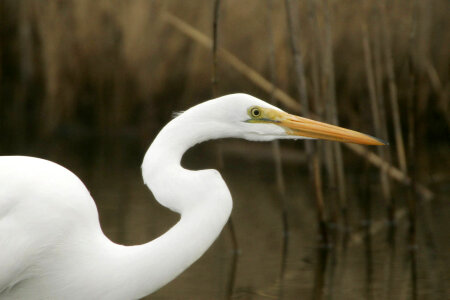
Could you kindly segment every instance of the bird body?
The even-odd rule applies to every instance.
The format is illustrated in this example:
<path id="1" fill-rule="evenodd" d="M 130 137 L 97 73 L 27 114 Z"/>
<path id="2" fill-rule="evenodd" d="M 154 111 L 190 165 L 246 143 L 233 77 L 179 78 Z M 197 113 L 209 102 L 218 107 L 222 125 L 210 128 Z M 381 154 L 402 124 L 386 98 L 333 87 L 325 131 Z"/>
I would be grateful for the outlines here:
<path id="1" fill-rule="evenodd" d="M 142 166 L 143 178 L 158 202 L 181 215 L 180 220 L 168 231 L 154 240 L 142 245 L 126 246 L 113 243 L 102 232 L 95 203 L 87 189 L 78 177 L 64 167 L 43 159 L 21 156 L 0 156 L 0 299 L 140 299 L 167 284 L 197 260 L 212 244 L 228 220 L 232 207 L 231 195 L 219 172 L 215 170 L 188 170 L 179 165 L 185 151 L 197 143 L 207 140 L 228 137 L 233 137 L 261 141 L 277 139 L 322 138 L 354 142 L 377 144 L 377 140 L 371 137 L 334 126 L 290 115 L 263 101 L 245 94 L 234 94 L 211 100 L 191 108 L 174 119 L 163 128 L 147 151 Z"/>
<path id="2" fill-rule="evenodd" d="M 134 246 L 124 246 L 113 243 L 102 232 L 95 203 L 86 188 L 77 176 L 68 170 L 52 162 L 37 158 L 18 156 L 2 156 L 0 161 L 0 243 L 3 247 L 0 251 L 0 264 L 2 268 L 0 275 L 1 299 L 137 299 L 145 296 L 173 279 L 206 251 L 218 235 L 226 222 L 231 211 L 231 196 L 219 173 L 214 170 L 191 171 L 183 169 L 175 170 L 168 168 L 157 178 L 166 178 L 170 180 L 159 180 L 155 185 L 159 184 L 166 189 L 180 191 L 179 180 L 187 182 L 193 187 L 201 185 L 201 189 L 189 192 L 200 200 L 197 206 L 184 209 L 176 206 L 172 208 L 183 212 L 181 220 L 166 233 L 157 239 L 144 245 Z M 17 184 L 6 185 L 2 182 L 13 182 Z M 137 286 L 141 280 L 142 291 Z"/>
<path id="3" fill-rule="evenodd" d="M 101 233 L 96 206 L 84 185 L 72 172 L 52 162 L 36 158 L 20 156 L 1 156 L 0 161 L 0 234 L 0 263 L 2 271 L 0 275 L 0 299 L 39 299 L 52 298 L 53 295 L 41 287 L 56 285 L 62 288 L 63 282 L 68 281 L 64 286 L 68 287 L 72 270 L 81 266 L 89 247 L 97 247 Z M 51 292 L 59 293 L 54 287 Z M 92 273 L 85 272 L 87 277 Z M 90 261 L 98 260 L 91 257 Z M 41 291 L 47 294 L 40 295 Z"/>

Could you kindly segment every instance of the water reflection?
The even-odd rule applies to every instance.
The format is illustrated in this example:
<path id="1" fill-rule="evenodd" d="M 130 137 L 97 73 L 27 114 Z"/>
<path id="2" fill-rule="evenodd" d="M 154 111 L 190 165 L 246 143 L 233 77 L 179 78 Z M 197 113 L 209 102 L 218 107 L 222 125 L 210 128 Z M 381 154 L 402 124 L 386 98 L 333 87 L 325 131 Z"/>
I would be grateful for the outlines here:
<path id="1" fill-rule="evenodd" d="M 450 209 L 447 202 L 440 198 L 430 203 L 421 203 L 415 234 L 416 246 L 411 247 L 407 218 L 398 213 L 396 232 L 388 233 L 383 205 L 377 202 L 377 187 L 372 184 L 377 172 L 367 171 L 361 175 L 360 170 L 349 168 L 350 187 L 349 192 L 359 196 L 349 202 L 349 228 L 335 229 L 336 241 L 332 247 L 322 247 L 318 233 L 313 192 L 308 188 L 307 169 L 300 161 L 290 160 L 284 167 L 286 194 L 281 196 L 277 186 L 270 144 L 257 144 L 259 156 L 249 156 L 235 149 L 248 147 L 247 143 L 234 144 L 234 155 L 224 150 L 225 166 L 222 174 L 230 189 L 234 200 L 233 221 L 239 248 L 237 263 L 233 267 L 233 244 L 226 229 L 202 258 L 173 282 L 152 295 L 148 299 L 395 299 L 443 299 L 450 294 L 448 270 L 450 266 L 450 229 L 447 221 L 450 216 Z M 164 233 L 178 220 L 178 216 L 159 205 L 142 182 L 140 166 L 145 147 L 133 141 L 118 141 L 102 145 L 70 144 L 65 141 L 41 147 L 24 149 L 20 152 L 53 160 L 74 171 L 86 184 L 97 203 L 104 233 L 114 241 L 128 245 L 144 243 Z M 193 150 L 184 158 L 184 166 L 195 169 L 213 167 L 214 160 L 209 143 Z M 283 206 L 288 214 L 289 232 L 282 216 Z M 230 296 L 230 274 L 234 274 L 233 291 Z M 404 199 L 399 197 L 398 206 L 404 205 Z"/>
<path id="2" fill-rule="evenodd" d="M 316 259 L 314 274 L 314 282 L 313 295 L 312 300 L 319 300 L 323 299 L 325 292 L 324 285 L 327 264 L 327 260 L 330 252 L 328 249 L 322 248 L 317 248 Z"/>

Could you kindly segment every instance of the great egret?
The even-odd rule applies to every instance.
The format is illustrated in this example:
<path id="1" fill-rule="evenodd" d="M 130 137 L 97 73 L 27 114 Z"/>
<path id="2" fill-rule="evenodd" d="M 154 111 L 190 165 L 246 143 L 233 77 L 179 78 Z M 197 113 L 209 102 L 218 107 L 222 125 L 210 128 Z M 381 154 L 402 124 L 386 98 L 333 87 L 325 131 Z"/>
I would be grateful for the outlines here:
<path id="1" fill-rule="evenodd" d="M 161 236 L 143 245 L 125 246 L 113 243 L 102 232 L 95 203 L 79 178 L 64 167 L 43 159 L 21 156 L 0 156 L 0 299 L 137 299 L 152 293 L 172 280 L 199 258 L 212 244 L 228 220 L 232 207 L 231 195 L 219 172 L 211 169 L 195 171 L 184 169 L 180 164 L 183 153 L 195 144 L 212 139 L 233 137 L 256 141 L 266 141 L 281 139 L 315 138 L 372 145 L 384 145 L 382 141 L 364 134 L 289 114 L 261 100 L 245 94 L 234 94 L 207 101 L 191 108 L 170 121 L 157 136 L 146 153 L 142 166 L 143 179 L 159 203 L 181 215 L 179 222 Z"/>

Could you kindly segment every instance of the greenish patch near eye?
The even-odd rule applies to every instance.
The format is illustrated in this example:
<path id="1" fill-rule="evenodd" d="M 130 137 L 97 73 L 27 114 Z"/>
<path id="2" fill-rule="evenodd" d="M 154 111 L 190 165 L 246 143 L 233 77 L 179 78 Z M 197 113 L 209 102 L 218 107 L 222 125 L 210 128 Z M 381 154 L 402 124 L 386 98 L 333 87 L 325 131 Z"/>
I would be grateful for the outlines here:
<path id="1" fill-rule="evenodd" d="M 267 115 L 264 109 L 258 106 L 253 106 L 249 108 L 247 112 L 250 118 L 244 122 L 251 123 L 278 123 L 280 122 L 274 120 L 268 116 Z"/>

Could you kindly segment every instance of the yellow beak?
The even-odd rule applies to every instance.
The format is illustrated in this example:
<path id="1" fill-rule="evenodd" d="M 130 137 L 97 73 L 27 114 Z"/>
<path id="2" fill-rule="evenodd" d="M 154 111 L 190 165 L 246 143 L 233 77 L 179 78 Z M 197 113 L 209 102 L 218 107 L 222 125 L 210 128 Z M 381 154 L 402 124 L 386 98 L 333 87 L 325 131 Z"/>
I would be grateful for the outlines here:
<path id="1" fill-rule="evenodd" d="M 274 110 L 271 109 L 267 109 L 263 112 L 267 119 L 271 120 L 276 124 L 284 128 L 287 134 L 311 138 L 359 144 L 372 145 L 387 145 L 387 143 L 377 138 L 355 131 L 309 119 Z"/>

